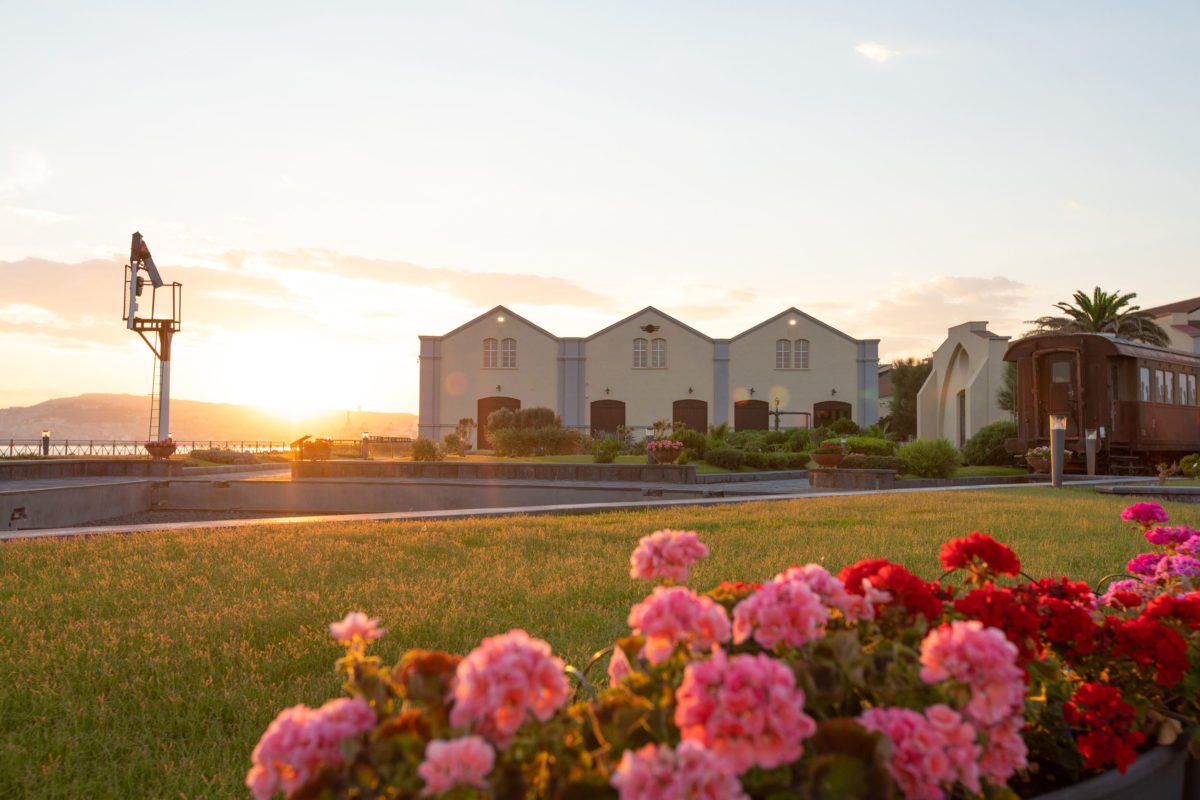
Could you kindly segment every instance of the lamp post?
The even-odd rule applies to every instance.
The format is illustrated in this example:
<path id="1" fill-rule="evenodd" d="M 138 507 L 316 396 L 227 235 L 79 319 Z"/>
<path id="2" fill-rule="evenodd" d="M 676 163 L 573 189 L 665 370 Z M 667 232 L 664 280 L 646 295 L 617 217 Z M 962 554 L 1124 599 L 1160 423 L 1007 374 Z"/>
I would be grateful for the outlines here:
<path id="1" fill-rule="evenodd" d="M 369 460 L 369 444 L 370 436 L 369 432 L 364 431 L 362 435 L 361 454 L 361 458 L 365 460 Z"/>
<path id="2" fill-rule="evenodd" d="M 1087 474 L 1093 477 L 1096 473 L 1096 460 L 1098 445 L 1098 431 L 1094 428 L 1090 428 L 1085 430 L 1085 442 L 1087 466 Z"/>
<path id="3" fill-rule="evenodd" d="M 47 428 L 41 431 L 41 445 L 43 457 L 48 457 L 50 449 L 50 432 Z"/>
<path id="4" fill-rule="evenodd" d="M 1063 478 L 1065 438 L 1067 419 L 1065 415 L 1057 414 L 1051 414 L 1049 418 L 1051 439 L 1051 479 L 1053 488 L 1061 488 Z"/>

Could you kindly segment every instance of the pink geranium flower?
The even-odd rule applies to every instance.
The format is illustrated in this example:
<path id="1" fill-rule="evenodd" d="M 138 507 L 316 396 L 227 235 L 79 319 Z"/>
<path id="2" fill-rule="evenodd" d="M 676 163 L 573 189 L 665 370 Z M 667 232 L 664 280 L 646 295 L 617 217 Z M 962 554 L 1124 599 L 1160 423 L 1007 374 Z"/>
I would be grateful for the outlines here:
<path id="1" fill-rule="evenodd" d="M 425 751 L 425 760 L 418 768 L 418 774 L 426 784 L 421 795 L 437 795 L 459 787 L 488 789 L 486 777 L 494 767 L 495 751 L 482 737 L 471 735 L 459 739 L 429 741 Z"/>
<path id="2" fill-rule="evenodd" d="M 756 642 L 769 650 L 780 644 L 797 647 L 823 635 L 825 624 L 829 617 L 829 610 L 802 579 L 785 579 L 781 576 L 765 584 L 762 588 L 739 603 L 734 610 L 734 643 L 741 643 L 753 636 Z"/>
<path id="3" fill-rule="evenodd" d="M 252 767 L 246 777 L 246 785 L 257 800 L 268 800 L 281 790 L 288 795 L 303 785 L 324 765 L 336 766 L 342 764 L 341 741 L 371 729 L 376 723 L 376 713 L 360 698 L 341 698 L 329 702 L 317 709 L 299 705 L 283 710 L 269 726 L 252 753 Z"/>
<path id="4" fill-rule="evenodd" d="M 628 622 L 634 632 L 646 638 L 640 655 L 653 664 L 658 664 L 670 657 L 678 645 L 685 644 L 694 652 L 708 651 L 716 644 L 728 642 L 730 635 L 730 624 L 725 609 L 708 597 L 703 597 L 684 587 L 655 587 L 651 595 L 631 609 Z"/>
<path id="5" fill-rule="evenodd" d="M 648 744 L 636 751 L 626 750 L 610 783 L 619 791 L 619 800 L 748 800 L 736 776 L 729 774 L 716 754 L 692 742 L 684 741 L 674 750 L 668 747 Z"/>
<path id="6" fill-rule="evenodd" d="M 486 639 L 459 663 L 452 686 L 453 706 L 450 713 L 450 723 L 455 726 L 470 725 L 500 748 L 505 748 L 530 715 L 544 723 L 567 701 L 568 687 L 563 661 L 551 655 L 551 647 L 544 641 L 532 638 L 520 629 Z"/>
<path id="7" fill-rule="evenodd" d="M 731 772 L 741 774 L 755 765 L 770 769 L 795 761 L 803 754 L 802 742 L 816 731 L 815 722 L 804 713 L 805 694 L 795 684 L 795 673 L 783 663 L 764 654 L 728 656 L 718 647 L 709 661 L 693 661 L 685 669 L 682 683 L 676 692 L 677 704 L 674 719 L 683 740 L 697 743 L 716 753 Z"/>
<path id="8" fill-rule="evenodd" d="M 364 642 L 376 640 L 382 637 L 386 629 L 378 627 L 380 620 L 376 618 L 368 618 L 363 612 L 350 612 L 339 622 L 331 623 L 329 627 L 331 636 L 342 644 L 351 644 L 356 640 Z"/>
<path id="9" fill-rule="evenodd" d="M 906 800 L 940 800 L 958 783 L 973 793 L 980 792 L 979 763 L 982 750 L 978 743 L 977 731 L 955 711 L 941 704 L 930 707 L 924 714 L 906 708 L 872 708 L 863 713 L 859 720 L 865 729 L 885 734 L 892 741 L 892 753 L 887 763 L 888 772 L 900 787 Z"/>
<path id="10" fill-rule="evenodd" d="M 699 541 L 697 533 L 693 531 L 671 530 L 660 530 L 640 539 L 630 559 L 630 577 L 653 582 L 668 579 L 680 583 L 686 582 L 692 565 L 709 554 L 708 548 Z"/>
<path id="11" fill-rule="evenodd" d="M 1166 512 L 1158 503 L 1148 502 L 1139 502 L 1127 507 L 1121 514 L 1122 520 L 1135 523 L 1146 530 L 1159 523 L 1168 523 L 1168 516 Z"/>
<path id="12" fill-rule="evenodd" d="M 778 580 L 801 581 L 820 598 L 821 602 L 830 608 L 838 610 L 847 621 L 869 620 L 875 618 L 871 598 L 847 591 L 842 581 L 817 564 L 811 563 L 801 566 L 793 566 L 775 578 Z"/>

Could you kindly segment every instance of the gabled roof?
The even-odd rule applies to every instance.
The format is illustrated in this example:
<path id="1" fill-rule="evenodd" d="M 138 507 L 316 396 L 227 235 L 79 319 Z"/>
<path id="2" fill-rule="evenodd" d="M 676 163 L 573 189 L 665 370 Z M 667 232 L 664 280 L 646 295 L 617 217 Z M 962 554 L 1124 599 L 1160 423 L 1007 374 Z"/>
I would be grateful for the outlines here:
<path id="1" fill-rule="evenodd" d="M 1181 312 L 1185 312 L 1189 313 L 1193 311 L 1200 310 L 1200 297 L 1190 299 L 1148 309 L 1143 309 L 1156 317 L 1172 313 Z"/>
<path id="2" fill-rule="evenodd" d="M 498 305 L 445 334 L 439 337 L 429 337 L 433 338 L 448 338 L 466 329 L 489 316 L 501 313 L 509 317 L 519 320 L 549 338 L 557 341 L 558 337 L 525 318 L 502 305 Z"/>
<path id="3" fill-rule="evenodd" d="M 849 341 L 857 343 L 861 341 L 880 341 L 876 339 L 859 340 L 809 315 L 793 306 L 758 324 L 734 336 L 730 341 L 735 341 L 756 331 L 788 315 L 798 316 L 823 328 Z"/>
<path id="4" fill-rule="evenodd" d="M 670 321 L 697 336 L 709 342 L 715 341 L 712 338 L 670 315 L 665 313 L 653 306 L 648 306 L 590 335 L 585 339 L 590 340 L 596 338 L 608 332 L 645 313 L 654 313 Z"/>

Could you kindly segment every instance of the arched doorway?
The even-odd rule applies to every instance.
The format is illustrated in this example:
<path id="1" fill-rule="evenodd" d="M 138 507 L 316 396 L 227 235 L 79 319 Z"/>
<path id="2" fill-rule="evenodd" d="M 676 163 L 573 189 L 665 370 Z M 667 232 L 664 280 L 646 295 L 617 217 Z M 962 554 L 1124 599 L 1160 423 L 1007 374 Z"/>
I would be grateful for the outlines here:
<path id="1" fill-rule="evenodd" d="M 624 426 L 626 418 L 626 405 L 623 401 L 608 399 L 592 401 L 590 408 L 590 427 L 592 436 L 602 433 L 616 434 L 619 427 Z"/>
<path id="2" fill-rule="evenodd" d="M 769 406 L 767 401 L 748 399 L 735 402 L 734 415 L 734 431 L 751 430 L 769 430 Z"/>
<path id="3" fill-rule="evenodd" d="M 688 429 L 698 431 L 702 433 L 707 433 L 708 429 L 707 401 L 691 399 L 678 400 L 673 402 L 672 419 L 675 424 L 683 423 Z"/>
<path id="4" fill-rule="evenodd" d="M 813 408 L 814 426 L 821 427 L 830 425 L 834 420 L 842 418 L 851 418 L 852 408 L 849 403 L 841 401 L 822 401 L 814 404 Z"/>
<path id="5" fill-rule="evenodd" d="M 493 449 L 493 444 L 488 434 L 487 420 L 491 413 L 501 408 L 506 408 L 514 412 L 520 409 L 521 404 L 519 399 L 508 397 L 494 396 L 479 399 L 477 403 L 477 450 Z"/>

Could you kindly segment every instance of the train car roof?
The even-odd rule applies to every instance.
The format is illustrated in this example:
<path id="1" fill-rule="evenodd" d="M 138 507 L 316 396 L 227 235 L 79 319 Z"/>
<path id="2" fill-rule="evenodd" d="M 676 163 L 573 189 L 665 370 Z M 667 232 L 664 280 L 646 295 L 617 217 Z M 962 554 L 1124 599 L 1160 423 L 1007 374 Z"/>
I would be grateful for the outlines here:
<path id="1" fill-rule="evenodd" d="M 1080 345 L 1087 341 L 1112 355 L 1123 355 L 1160 361 L 1195 367 L 1200 367 L 1200 356 L 1119 337 L 1110 333 L 1079 333 L 1050 333 L 1036 334 L 1019 339 L 1010 344 L 1004 357 L 1004 361 L 1015 361 L 1019 358 L 1039 350 L 1060 348 L 1072 344 Z"/>

